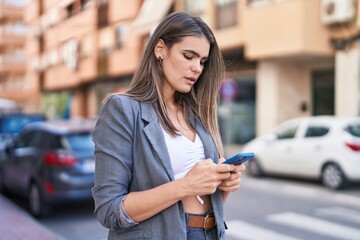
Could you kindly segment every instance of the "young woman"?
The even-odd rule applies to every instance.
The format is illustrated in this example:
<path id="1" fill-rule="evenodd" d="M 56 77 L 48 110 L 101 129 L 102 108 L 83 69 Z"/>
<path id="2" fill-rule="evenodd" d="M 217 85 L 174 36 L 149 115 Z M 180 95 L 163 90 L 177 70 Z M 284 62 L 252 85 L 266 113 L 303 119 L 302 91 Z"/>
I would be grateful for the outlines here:
<path id="1" fill-rule="evenodd" d="M 144 52 L 139 67 L 135 73 L 130 87 L 126 94 L 113 95 L 106 100 L 99 117 L 93 135 L 95 146 L 96 167 L 95 172 L 95 183 L 92 190 L 95 203 L 95 213 L 101 224 L 110 229 L 108 239 L 197 239 L 224 239 L 225 226 L 223 216 L 223 202 L 229 193 L 239 189 L 241 172 L 246 168 L 242 165 L 219 164 L 223 159 L 223 149 L 218 128 L 216 110 L 219 86 L 224 76 L 224 65 L 222 56 L 212 31 L 200 18 L 177 12 L 169 15 L 162 21 L 152 35 Z"/>

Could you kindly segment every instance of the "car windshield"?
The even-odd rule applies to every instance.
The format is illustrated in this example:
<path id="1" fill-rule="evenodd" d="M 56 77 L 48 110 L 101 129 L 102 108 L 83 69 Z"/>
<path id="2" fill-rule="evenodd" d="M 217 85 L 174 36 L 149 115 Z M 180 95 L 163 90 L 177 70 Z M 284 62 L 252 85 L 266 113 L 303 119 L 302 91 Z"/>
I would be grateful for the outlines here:
<path id="1" fill-rule="evenodd" d="M 354 123 L 356 124 L 352 124 L 347 127 L 347 131 L 352 135 L 358 137 L 360 137 L 360 123 Z"/>
<path id="2" fill-rule="evenodd" d="M 62 139 L 63 145 L 64 145 L 66 149 L 70 149 L 74 151 L 82 151 L 87 150 L 92 151 L 94 148 L 94 144 L 92 140 L 91 133 L 76 133 L 78 134 L 73 134 L 67 135 Z"/>

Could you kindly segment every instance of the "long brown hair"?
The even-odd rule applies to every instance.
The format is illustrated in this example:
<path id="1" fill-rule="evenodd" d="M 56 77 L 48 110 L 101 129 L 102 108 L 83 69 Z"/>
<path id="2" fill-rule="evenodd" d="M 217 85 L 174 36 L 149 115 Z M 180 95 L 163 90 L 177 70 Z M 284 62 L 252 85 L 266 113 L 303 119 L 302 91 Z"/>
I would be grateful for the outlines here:
<path id="1" fill-rule="evenodd" d="M 209 57 L 199 78 L 189 93 L 175 93 L 175 100 L 182 108 L 185 117 L 188 118 L 190 110 L 210 133 L 215 143 L 220 156 L 223 156 L 224 152 L 217 121 L 217 114 L 218 92 L 221 82 L 224 78 L 225 70 L 223 58 L 213 33 L 207 25 L 201 18 L 182 12 L 175 12 L 168 15 L 158 26 L 150 38 L 144 51 L 137 70 L 134 75 L 129 89 L 126 94 L 131 97 L 139 101 L 146 101 L 152 103 L 160 119 L 163 128 L 172 135 L 176 135 L 176 129 L 170 120 L 165 104 L 162 93 L 162 83 L 164 76 L 161 64 L 154 54 L 154 49 L 158 41 L 162 39 L 167 47 L 171 48 L 174 44 L 180 42 L 185 36 L 205 36 L 210 44 Z"/>

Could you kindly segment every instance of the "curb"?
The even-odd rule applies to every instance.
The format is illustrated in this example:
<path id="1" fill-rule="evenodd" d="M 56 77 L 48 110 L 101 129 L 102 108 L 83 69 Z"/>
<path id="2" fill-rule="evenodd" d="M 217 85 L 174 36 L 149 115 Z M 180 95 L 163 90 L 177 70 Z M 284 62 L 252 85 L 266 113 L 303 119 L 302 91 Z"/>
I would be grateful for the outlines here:
<path id="1" fill-rule="evenodd" d="M 0 194 L 0 240 L 21 240 L 25 239 L 30 240 L 63 240 L 65 239 L 50 230 L 46 228 L 35 220 L 30 214 L 13 203 L 4 196 Z"/>

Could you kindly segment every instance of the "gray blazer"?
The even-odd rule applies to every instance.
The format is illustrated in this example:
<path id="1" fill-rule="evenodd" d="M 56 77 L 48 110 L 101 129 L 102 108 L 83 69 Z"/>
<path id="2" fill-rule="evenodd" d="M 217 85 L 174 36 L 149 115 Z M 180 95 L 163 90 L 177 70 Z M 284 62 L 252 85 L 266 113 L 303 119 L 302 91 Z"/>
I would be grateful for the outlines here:
<path id="1" fill-rule="evenodd" d="M 110 97 L 104 105 L 99 116 L 93 135 L 93 140 L 95 144 L 95 153 L 96 163 L 94 185 L 92 191 L 95 202 L 95 213 L 100 223 L 109 230 L 108 239 L 162 239 L 167 240 L 174 239 L 179 240 L 186 239 L 186 228 L 184 211 L 181 201 L 133 227 L 125 228 L 119 220 L 119 206 L 123 198 L 130 192 L 147 190 L 174 180 L 170 159 L 159 120 L 151 104 L 137 101 L 125 96 L 118 95 Z M 193 116 L 191 120 L 204 145 L 205 157 L 218 161 L 218 153 L 210 135 L 199 122 Z M 217 190 L 211 197 L 212 204 L 216 219 L 219 239 L 224 239 L 225 228 L 223 218 L 223 209 L 221 191 Z"/>

